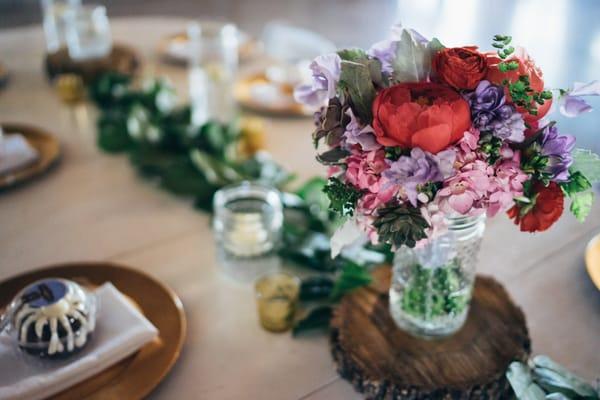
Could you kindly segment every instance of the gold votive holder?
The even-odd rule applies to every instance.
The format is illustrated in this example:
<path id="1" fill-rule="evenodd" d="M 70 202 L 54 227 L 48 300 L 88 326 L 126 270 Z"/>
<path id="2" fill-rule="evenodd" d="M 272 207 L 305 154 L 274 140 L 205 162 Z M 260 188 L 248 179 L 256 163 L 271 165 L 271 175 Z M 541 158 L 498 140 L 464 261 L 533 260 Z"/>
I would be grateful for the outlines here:
<path id="1" fill-rule="evenodd" d="M 255 282 L 255 290 L 259 319 L 263 328 L 272 332 L 283 332 L 289 330 L 293 325 L 300 287 L 300 279 L 295 276 L 285 273 L 275 273 L 264 276 Z"/>
<path id="2" fill-rule="evenodd" d="M 68 73 L 66 74 L 62 74 L 56 77 L 55 82 L 56 89 L 60 99 L 64 102 L 71 104 L 76 103 L 84 99 L 85 94 L 85 90 L 83 81 L 81 76 L 74 74 Z"/>

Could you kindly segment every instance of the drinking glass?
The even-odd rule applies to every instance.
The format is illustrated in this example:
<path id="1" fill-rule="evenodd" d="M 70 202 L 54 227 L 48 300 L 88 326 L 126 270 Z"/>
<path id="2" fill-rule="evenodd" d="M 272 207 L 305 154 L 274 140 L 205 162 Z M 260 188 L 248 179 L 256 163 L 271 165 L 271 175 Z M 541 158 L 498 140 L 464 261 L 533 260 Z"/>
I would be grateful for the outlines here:
<path id="1" fill-rule="evenodd" d="M 81 4 L 81 0 L 41 0 L 41 4 L 43 17 L 43 26 L 46 42 L 46 48 L 48 53 L 53 53 L 58 51 L 61 47 L 66 46 L 66 30 L 65 13 L 72 9 L 78 8 Z"/>
<path id="2" fill-rule="evenodd" d="M 112 48 L 112 44 L 110 26 L 105 7 L 100 5 L 88 5 L 69 9 L 65 14 L 66 28 L 66 39 L 70 58 L 74 60 L 83 60 L 101 58 L 109 54 Z"/>
<path id="3" fill-rule="evenodd" d="M 238 31 L 235 25 L 230 23 L 214 24 L 216 23 L 207 24 L 192 23 L 188 25 L 187 34 L 189 42 L 189 86 L 192 109 L 192 121 L 194 125 L 199 126 L 211 120 L 227 123 L 234 117 L 235 105 L 233 98 L 233 86 L 238 64 Z"/>

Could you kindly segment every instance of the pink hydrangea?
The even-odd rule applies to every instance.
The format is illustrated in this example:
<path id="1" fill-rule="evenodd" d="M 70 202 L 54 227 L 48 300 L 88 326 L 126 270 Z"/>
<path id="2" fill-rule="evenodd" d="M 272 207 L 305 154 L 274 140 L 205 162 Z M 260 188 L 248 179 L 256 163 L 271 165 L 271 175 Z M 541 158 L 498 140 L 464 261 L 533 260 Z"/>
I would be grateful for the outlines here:
<path id="1" fill-rule="evenodd" d="M 447 214 L 452 214 L 457 213 L 465 215 L 479 215 L 483 211 L 482 206 L 490 185 L 490 181 L 487 169 L 487 164 L 482 161 L 478 160 L 468 164 L 456 175 L 450 178 L 444 182 L 444 187 L 438 191 L 436 196 L 440 209 Z"/>
<path id="2" fill-rule="evenodd" d="M 520 169 L 520 151 L 500 151 L 503 156 L 511 155 L 500 162 L 496 168 L 495 172 L 495 176 L 490 186 L 487 213 L 488 217 L 493 217 L 499 212 L 509 209 L 514 204 L 514 198 L 523 195 L 523 183 L 529 179 L 529 176 Z"/>
<path id="3" fill-rule="evenodd" d="M 354 150 L 352 154 L 347 159 L 346 180 L 356 187 L 362 190 L 366 190 L 372 193 L 379 193 L 381 186 L 381 173 L 388 168 L 385 158 L 385 151 L 382 149 L 376 151 L 364 152 Z"/>

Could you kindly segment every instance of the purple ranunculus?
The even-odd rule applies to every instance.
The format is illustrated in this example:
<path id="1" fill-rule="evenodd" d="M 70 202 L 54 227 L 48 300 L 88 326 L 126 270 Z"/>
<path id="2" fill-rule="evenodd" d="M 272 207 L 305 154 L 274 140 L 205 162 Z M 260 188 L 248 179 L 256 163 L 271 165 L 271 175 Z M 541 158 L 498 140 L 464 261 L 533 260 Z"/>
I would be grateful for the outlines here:
<path id="1" fill-rule="evenodd" d="M 412 148 L 410 156 L 401 156 L 397 161 L 388 161 L 390 168 L 386 170 L 381 174 L 388 180 L 388 185 L 397 185 L 402 187 L 409 201 L 413 206 L 417 206 L 418 185 L 424 184 L 430 182 L 438 182 L 443 180 L 454 172 L 452 166 L 454 163 L 456 153 L 452 150 L 446 150 L 441 152 L 436 155 L 426 152 L 419 148 Z"/>
<path id="2" fill-rule="evenodd" d="M 312 83 L 298 86 L 294 92 L 294 97 L 297 102 L 313 107 L 322 106 L 326 100 L 335 96 L 337 84 L 339 80 L 341 71 L 341 58 L 335 53 L 319 56 L 309 65 L 312 71 Z"/>
<path id="3" fill-rule="evenodd" d="M 492 134 L 504 140 L 509 140 L 513 142 L 522 142 L 524 139 L 524 132 L 526 128 L 522 117 L 512 105 L 506 104 L 504 89 L 500 86 L 493 85 L 488 80 L 483 80 L 478 85 L 475 90 L 464 95 L 470 106 L 473 124 L 478 129 L 482 131 L 491 131 Z"/>
<path id="4" fill-rule="evenodd" d="M 569 176 L 568 170 L 573 162 L 571 152 L 574 148 L 575 144 L 575 137 L 571 135 L 559 135 L 557 127 L 552 124 L 545 127 L 542 133 L 540 154 L 548 157 L 548 163 L 544 172 L 551 174 L 551 180 L 558 182 L 564 182 L 568 180 Z"/>
<path id="5" fill-rule="evenodd" d="M 379 149 L 382 146 L 376 141 L 373 129 L 370 125 L 361 126 L 359 122 L 354 115 L 350 107 L 345 113 L 350 117 L 350 121 L 346 127 L 344 134 L 344 137 L 346 145 L 360 145 L 363 151 L 371 151 Z"/>

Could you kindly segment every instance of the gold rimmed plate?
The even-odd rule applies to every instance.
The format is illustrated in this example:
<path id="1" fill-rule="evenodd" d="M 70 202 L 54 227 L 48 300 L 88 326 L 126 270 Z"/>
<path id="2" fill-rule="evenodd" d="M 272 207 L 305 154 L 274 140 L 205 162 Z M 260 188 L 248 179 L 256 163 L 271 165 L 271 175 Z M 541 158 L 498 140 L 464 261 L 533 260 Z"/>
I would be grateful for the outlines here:
<path id="1" fill-rule="evenodd" d="M 129 299 L 159 331 L 159 337 L 125 359 L 117 363 L 98 374 L 63 391 L 51 398 L 60 400 L 75 399 L 139 399 L 148 395 L 167 374 L 178 358 L 184 342 L 186 330 L 186 319 L 182 304 L 178 297 L 171 289 L 145 273 L 118 264 L 99 262 L 82 262 L 50 266 L 23 274 L 0 282 L 0 309 L 4 308 L 23 287 L 41 278 L 56 277 L 70 279 L 89 286 L 99 286 L 109 281 Z"/>
<path id="2" fill-rule="evenodd" d="M 278 84 L 271 81 L 266 77 L 265 73 L 257 73 L 241 78 L 235 83 L 234 90 L 234 96 L 236 101 L 244 108 L 256 112 L 273 115 L 305 117 L 313 115 L 315 110 L 309 108 L 301 104 L 295 102 L 293 98 L 293 92 L 294 88 L 290 85 L 284 84 Z"/>
<path id="3" fill-rule="evenodd" d="M 588 273 L 592 281 L 596 287 L 600 290 L 600 232 L 590 240 L 586 248 L 585 260 Z"/>
<path id="4" fill-rule="evenodd" d="M 2 123 L 1 126 L 5 134 L 18 133 L 22 134 L 31 146 L 36 149 L 38 153 L 38 157 L 34 162 L 23 167 L 0 175 L 0 190 L 2 190 L 27 181 L 47 171 L 59 159 L 60 153 L 60 145 L 56 137 L 45 130 L 41 128 L 26 124 L 14 123 Z"/>

